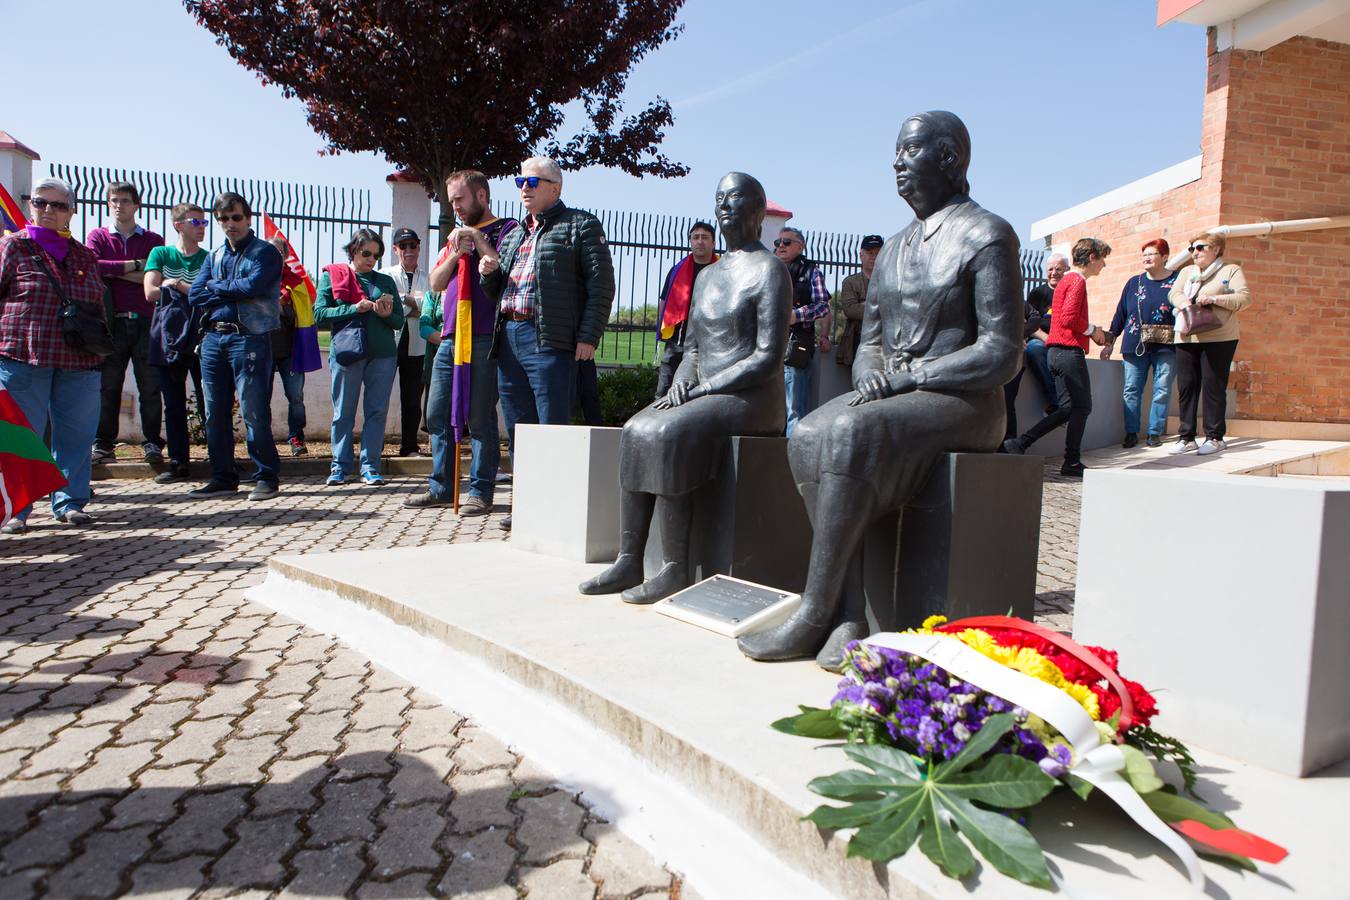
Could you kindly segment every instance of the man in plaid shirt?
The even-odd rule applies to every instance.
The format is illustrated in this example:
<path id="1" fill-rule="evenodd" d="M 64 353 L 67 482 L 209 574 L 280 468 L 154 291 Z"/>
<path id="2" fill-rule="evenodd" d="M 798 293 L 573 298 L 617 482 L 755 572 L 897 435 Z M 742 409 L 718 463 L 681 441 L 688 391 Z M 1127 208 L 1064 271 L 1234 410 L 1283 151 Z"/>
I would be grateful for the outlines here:
<path id="1" fill-rule="evenodd" d="M 787 265 L 793 286 L 793 307 L 789 322 L 790 329 L 788 357 L 784 366 L 787 414 L 786 435 L 791 436 L 798 421 L 809 412 L 814 356 L 817 344 L 815 321 L 828 315 L 830 295 L 820 268 L 804 256 L 805 242 L 803 233 L 794 227 L 784 227 L 774 242 L 775 255 Z M 822 337 L 822 350 L 829 351 L 828 335 Z M 793 346 L 800 348 L 794 359 Z"/>

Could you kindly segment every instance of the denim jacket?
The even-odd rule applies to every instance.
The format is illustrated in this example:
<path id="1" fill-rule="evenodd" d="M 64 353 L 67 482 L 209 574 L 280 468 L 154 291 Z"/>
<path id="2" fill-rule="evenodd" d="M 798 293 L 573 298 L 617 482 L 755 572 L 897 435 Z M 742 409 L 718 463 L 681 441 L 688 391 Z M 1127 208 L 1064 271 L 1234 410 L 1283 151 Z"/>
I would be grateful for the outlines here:
<path id="1" fill-rule="evenodd" d="M 209 307 L 229 303 L 235 304 L 241 329 L 250 334 L 265 334 L 280 328 L 280 286 L 283 261 L 279 252 L 268 242 L 257 238 L 251 230 L 238 250 L 231 248 L 228 241 L 215 248 L 208 256 L 192 285 L 189 295 L 191 305 Z"/>

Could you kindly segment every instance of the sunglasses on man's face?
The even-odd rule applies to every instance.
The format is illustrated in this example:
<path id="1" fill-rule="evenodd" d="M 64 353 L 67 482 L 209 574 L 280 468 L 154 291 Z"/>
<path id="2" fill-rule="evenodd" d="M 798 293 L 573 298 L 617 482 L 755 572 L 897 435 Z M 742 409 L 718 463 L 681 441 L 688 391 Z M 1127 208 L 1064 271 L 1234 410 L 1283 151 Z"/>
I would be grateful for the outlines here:
<path id="1" fill-rule="evenodd" d="M 777 248 L 785 247 L 789 247 L 797 243 L 794 239 L 775 239 L 772 245 Z"/>
<path id="2" fill-rule="evenodd" d="M 199 227 L 204 227 L 208 225 L 209 221 L 205 219 L 193 218 L 188 218 L 186 219 L 178 220 L 178 224 L 184 224 Z"/>
<path id="3" fill-rule="evenodd" d="M 420 244 L 416 243 L 401 243 L 395 245 L 396 249 L 403 251 L 410 251 L 419 249 Z"/>
<path id="4" fill-rule="evenodd" d="M 57 211 L 63 212 L 71 210 L 71 205 L 64 201 L 56 201 L 38 197 L 32 197 L 30 202 L 34 209 L 41 211 L 47 210 L 49 208 Z"/>
<path id="5" fill-rule="evenodd" d="M 1188 251 L 1192 253 L 1205 250 L 1209 248 L 1208 243 L 1196 243 L 1188 246 Z"/>
<path id="6" fill-rule="evenodd" d="M 229 222 L 235 222 L 237 223 L 244 222 L 248 217 L 241 213 L 236 213 L 232 214 L 226 214 L 216 215 L 216 221 L 222 224 Z"/>
<path id="7" fill-rule="evenodd" d="M 554 180 L 537 176 L 517 176 L 514 180 L 518 189 L 526 187 L 537 188 L 541 182 L 552 183 L 558 183 Z"/>

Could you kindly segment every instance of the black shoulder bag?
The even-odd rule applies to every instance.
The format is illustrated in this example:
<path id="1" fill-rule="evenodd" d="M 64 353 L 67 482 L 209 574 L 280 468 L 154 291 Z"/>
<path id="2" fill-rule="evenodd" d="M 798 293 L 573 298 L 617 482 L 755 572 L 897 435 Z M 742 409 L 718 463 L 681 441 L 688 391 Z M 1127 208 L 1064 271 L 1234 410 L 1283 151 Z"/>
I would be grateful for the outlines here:
<path id="1" fill-rule="evenodd" d="M 70 300 L 63 289 L 61 284 L 47 264 L 40 252 L 34 258 L 50 281 L 57 294 L 61 304 L 60 316 L 64 340 L 67 345 L 73 349 L 100 357 L 105 357 L 114 353 L 114 347 L 111 334 L 101 309 L 96 313 Z"/>

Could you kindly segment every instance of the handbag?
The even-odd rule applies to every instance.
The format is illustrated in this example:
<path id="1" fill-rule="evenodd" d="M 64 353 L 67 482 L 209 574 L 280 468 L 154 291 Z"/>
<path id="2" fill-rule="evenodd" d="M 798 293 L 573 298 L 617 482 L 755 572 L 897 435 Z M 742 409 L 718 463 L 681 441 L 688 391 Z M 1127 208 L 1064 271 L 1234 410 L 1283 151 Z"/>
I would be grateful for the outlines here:
<path id="1" fill-rule="evenodd" d="M 787 347 L 784 358 L 784 365 L 797 369 L 804 369 L 810 366 L 812 354 L 810 349 L 802 344 L 796 334 L 789 332 Z"/>
<path id="2" fill-rule="evenodd" d="M 330 357 L 338 364 L 344 366 L 353 364 L 367 358 L 366 325 L 369 313 L 363 313 L 351 319 L 346 326 L 332 335 L 330 346 Z"/>
<path id="3" fill-rule="evenodd" d="M 1175 329 L 1173 325 L 1151 324 L 1141 324 L 1140 343 L 1169 345 L 1175 342 Z"/>
<path id="4" fill-rule="evenodd" d="M 112 355 L 115 349 L 110 331 L 102 309 L 96 313 L 70 300 L 40 252 L 34 258 L 50 281 L 58 296 L 61 306 L 59 316 L 66 345 L 76 350 L 100 357 Z"/>
<path id="5" fill-rule="evenodd" d="M 1177 330 L 1182 336 L 1198 334 L 1217 329 L 1223 324 L 1213 306 L 1198 306 L 1193 304 L 1176 310 L 1175 317 L 1178 323 Z"/>

